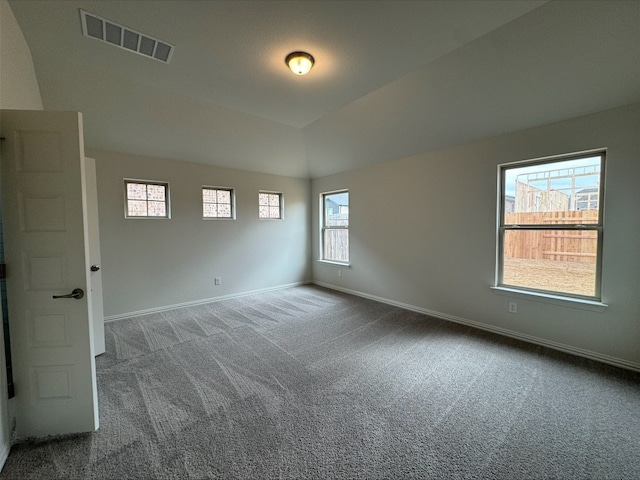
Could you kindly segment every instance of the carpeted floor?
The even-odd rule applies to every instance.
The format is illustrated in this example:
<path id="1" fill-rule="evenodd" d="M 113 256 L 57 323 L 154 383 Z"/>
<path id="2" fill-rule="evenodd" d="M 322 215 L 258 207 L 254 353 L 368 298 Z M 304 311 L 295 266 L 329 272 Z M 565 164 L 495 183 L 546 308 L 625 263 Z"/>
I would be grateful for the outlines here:
<path id="1" fill-rule="evenodd" d="M 107 353 L 97 359 L 101 428 L 96 433 L 49 440 L 24 442 L 14 446 L 0 478 L 87 479 L 261 478 L 504 478 L 545 478 L 640 479 L 640 374 L 623 370 L 436 319 L 380 303 L 312 286 L 304 286 L 115 322 L 107 324 Z"/>

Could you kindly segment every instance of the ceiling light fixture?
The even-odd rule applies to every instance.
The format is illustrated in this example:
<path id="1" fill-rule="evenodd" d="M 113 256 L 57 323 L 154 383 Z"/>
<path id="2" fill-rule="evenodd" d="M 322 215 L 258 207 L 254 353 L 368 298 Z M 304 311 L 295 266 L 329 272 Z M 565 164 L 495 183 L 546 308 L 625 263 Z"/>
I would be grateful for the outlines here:
<path id="1" fill-rule="evenodd" d="M 315 61 L 313 56 L 308 53 L 300 51 L 295 51 L 286 56 L 285 62 L 289 67 L 294 74 L 299 75 L 306 75 L 310 71 L 313 66 Z"/>

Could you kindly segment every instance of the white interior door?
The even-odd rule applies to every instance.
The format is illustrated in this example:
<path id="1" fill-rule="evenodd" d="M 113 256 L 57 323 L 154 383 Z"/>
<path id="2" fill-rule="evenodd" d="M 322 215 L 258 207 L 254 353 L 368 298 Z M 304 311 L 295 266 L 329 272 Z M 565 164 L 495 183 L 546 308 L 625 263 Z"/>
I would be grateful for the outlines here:
<path id="1" fill-rule="evenodd" d="M 16 395 L 16 430 L 19 437 L 94 431 L 98 428 L 97 390 L 90 313 L 92 309 L 89 270 L 86 185 L 83 178 L 82 166 L 84 151 L 81 114 L 75 112 L 5 111 L 0 112 L 0 132 L 5 139 L 2 143 L 2 188 L 8 299 L 11 321 L 10 327 Z M 69 294 L 78 288 L 85 292 L 82 298 L 52 298 Z"/>
<path id="2" fill-rule="evenodd" d="M 89 236 L 88 241 L 90 265 L 90 273 L 89 277 L 90 285 L 92 306 L 91 317 L 93 325 L 93 342 L 94 352 L 95 356 L 105 353 L 104 313 L 103 306 L 101 264 L 99 233 L 97 188 L 95 159 L 84 157 L 83 162 L 84 173 L 83 177 L 86 183 L 86 196 L 87 202 L 86 215 L 87 217 L 86 222 Z"/>

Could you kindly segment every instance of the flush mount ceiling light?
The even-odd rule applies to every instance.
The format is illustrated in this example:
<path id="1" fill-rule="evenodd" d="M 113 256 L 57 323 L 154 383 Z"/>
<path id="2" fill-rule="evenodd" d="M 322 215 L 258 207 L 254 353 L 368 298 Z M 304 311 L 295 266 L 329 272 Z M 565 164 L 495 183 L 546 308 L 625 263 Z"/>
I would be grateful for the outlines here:
<path id="1" fill-rule="evenodd" d="M 285 62 L 289 67 L 294 74 L 299 75 L 306 75 L 310 71 L 313 66 L 315 61 L 313 56 L 308 53 L 300 51 L 295 51 L 286 56 Z"/>

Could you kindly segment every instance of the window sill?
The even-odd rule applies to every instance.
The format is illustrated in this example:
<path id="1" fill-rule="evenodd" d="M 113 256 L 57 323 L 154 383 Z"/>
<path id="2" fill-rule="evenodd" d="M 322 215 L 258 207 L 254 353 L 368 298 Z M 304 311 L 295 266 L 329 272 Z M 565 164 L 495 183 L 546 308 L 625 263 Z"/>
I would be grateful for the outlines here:
<path id="1" fill-rule="evenodd" d="M 350 263 L 344 263 L 336 261 L 334 261 L 319 259 L 318 262 L 320 263 L 337 266 L 338 267 L 343 267 L 350 268 Z"/>
<path id="2" fill-rule="evenodd" d="M 609 305 L 596 301 L 562 296 L 528 291 L 505 287 L 490 287 L 495 294 L 506 296 L 519 298 L 568 307 L 599 312 L 603 312 Z"/>

